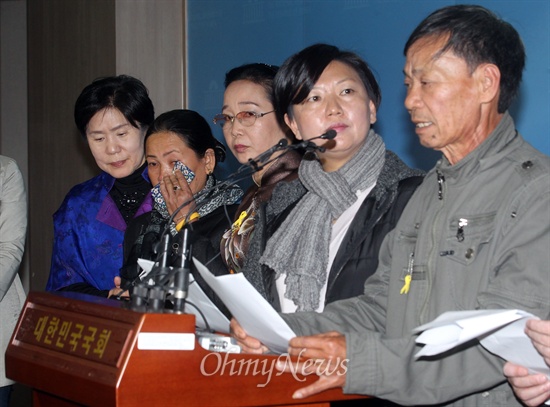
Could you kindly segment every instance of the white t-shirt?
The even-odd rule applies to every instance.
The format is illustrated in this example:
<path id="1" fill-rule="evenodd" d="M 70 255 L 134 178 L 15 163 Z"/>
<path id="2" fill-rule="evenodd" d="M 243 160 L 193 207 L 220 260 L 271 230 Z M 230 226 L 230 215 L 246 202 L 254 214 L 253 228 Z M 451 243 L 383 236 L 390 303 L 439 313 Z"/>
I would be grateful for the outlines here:
<path id="1" fill-rule="evenodd" d="M 329 250 L 329 257 L 327 267 L 326 280 L 319 294 L 320 297 L 319 306 L 315 311 L 322 312 L 324 308 L 328 279 L 329 274 L 332 264 L 340 246 L 354 218 L 363 202 L 376 184 L 374 184 L 365 190 L 356 192 L 358 199 L 349 208 L 345 210 L 337 220 L 333 223 L 332 228 Z M 282 274 L 276 280 L 276 285 L 282 313 L 292 313 L 296 312 L 297 308 L 296 304 L 291 300 L 285 297 L 286 288 L 285 279 L 287 274 Z"/>

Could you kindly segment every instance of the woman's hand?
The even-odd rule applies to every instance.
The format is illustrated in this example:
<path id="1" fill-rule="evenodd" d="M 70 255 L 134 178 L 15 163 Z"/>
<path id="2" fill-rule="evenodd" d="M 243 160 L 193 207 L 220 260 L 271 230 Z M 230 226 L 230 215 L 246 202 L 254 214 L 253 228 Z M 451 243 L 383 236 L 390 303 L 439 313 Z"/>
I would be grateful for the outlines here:
<path id="1" fill-rule="evenodd" d="M 189 185 L 185 179 L 181 171 L 175 171 L 175 173 L 162 178 L 160 182 L 160 190 L 164 198 L 169 213 L 172 215 L 177 208 L 185 202 L 190 202 L 182 208 L 175 216 L 174 221 L 176 224 L 185 218 L 188 214 L 192 212 L 195 206 L 195 203 L 193 199 L 193 193 Z"/>
<path id="2" fill-rule="evenodd" d="M 129 294 L 128 290 L 123 290 L 120 286 L 122 281 L 120 276 L 115 276 L 114 279 L 114 288 L 110 289 L 109 293 L 108 298 L 129 298 Z"/>

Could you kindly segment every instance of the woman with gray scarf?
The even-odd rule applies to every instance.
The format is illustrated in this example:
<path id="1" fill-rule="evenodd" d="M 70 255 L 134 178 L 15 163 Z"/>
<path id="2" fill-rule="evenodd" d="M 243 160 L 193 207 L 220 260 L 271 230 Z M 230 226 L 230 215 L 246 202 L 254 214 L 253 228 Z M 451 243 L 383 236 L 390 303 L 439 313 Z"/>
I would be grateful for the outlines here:
<path id="1" fill-rule="evenodd" d="M 376 115 L 381 99 L 380 89 L 368 65 L 357 55 L 326 44 L 315 44 L 286 59 L 276 76 L 274 84 L 275 108 L 279 121 L 287 124 L 299 140 L 313 139 L 330 130 L 335 130 L 338 136 L 327 142 L 317 139 L 316 144 L 325 143 L 324 148 L 302 159 L 298 172 L 304 195 L 288 214 L 268 241 L 260 261 L 263 267 L 257 271 L 262 274 L 261 278 L 252 278 L 261 293 L 281 312 L 310 311 L 322 311 L 325 305 L 333 301 L 362 294 L 364 282 L 377 269 L 379 248 L 385 235 L 393 228 L 408 200 L 422 180 L 422 172 L 408 168 L 394 153 L 386 150 L 383 140 L 370 126 L 376 122 Z"/>

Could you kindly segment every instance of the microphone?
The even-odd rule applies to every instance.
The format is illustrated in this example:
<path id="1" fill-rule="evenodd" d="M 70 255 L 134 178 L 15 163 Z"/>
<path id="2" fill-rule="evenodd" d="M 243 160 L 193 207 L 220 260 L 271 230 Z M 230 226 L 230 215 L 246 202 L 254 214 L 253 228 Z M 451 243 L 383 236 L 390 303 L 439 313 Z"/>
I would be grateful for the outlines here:
<path id="1" fill-rule="evenodd" d="M 318 137 L 318 138 L 323 139 L 330 140 L 334 139 L 337 135 L 337 134 L 336 130 L 332 129 L 331 129 L 326 132 Z"/>
<path id="2" fill-rule="evenodd" d="M 286 139 L 280 139 L 277 144 L 266 151 L 260 155 L 257 159 L 260 163 L 265 163 L 271 156 L 271 155 L 277 151 L 283 150 L 288 144 L 288 140 Z"/>
<path id="3" fill-rule="evenodd" d="M 288 139 L 280 139 L 277 144 L 262 153 L 252 160 L 252 158 L 248 160 L 248 164 L 256 171 L 258 171 L 262 168 L 262 164 L 265 164 L 269 160 L 273 153 L 277 151 L 283 150 L 288 144 Z"/>
<path id="4" fill-rule="evenodd" d="M 328 140 L 332 140 L 337 136 L 337 132 L 333 129 L 331 129 L 326 132 L 318 136 L 301 142 L 291 146 L 295 148 L 302 148 L 308 151 L 314 151 L 316 150 L 322 153 L 326 151 L 326 147 L 317 145 L 312 141 L 317 139 Z"/>
<path id="5" fill-rule="evenodd" d="M 182 230 L 182 250 L 180 260 L 178 265 L 174 270 L 174 307 L 173 309 L 174 313 L 180 314 L 184 312 L 185 302 L 188 292 L 189 282 L 190 264 L 189 259 L 191 252 L 191 248 L 189 244 L 188 237 L 189 232 L 187 227 Z"/>
<path id="6" fill-rule="evenodd" d="M 295 144 L 289 145 L 287 139 L 280 139 L 278 143 L 259 155 L 254 159 L 249 159 L 248 163 L 255 171 L 259 171 L 263 167 L 260 165 L 266 163 L 276 151 L 298 149 L 303 148 L 313 150 L 325 151 L 325 147 L 318 146 L 312 141 L 317 139 L 330 140 L 334 139 L 337 135 L 337 133 L 333 128 L 318 136 Z"/>
<path id="7" fill-rule="evenodd" d="M 317 139 L 332 140 L 337 136 L 337 132 L 332 128 L 319 136 L 296 144 L 288 144 L 288 139 L 280 139 L 278 143 L 253 159 L 250 159 L 239 167 L 237 171 L 232 174 L 224 181 L 217 184 L 217 189 L 222 190 L 234 187 L 236 183 L 247 178 L 254 173 L 264 168 L 266 164 L 268 164 L 277 158 L 271 158 L 274 152 L 281 151 L 283 155 L 292 150 L 303 149 L 313 151 L 317 150 L 323 152 L 324 152 L 326 148 L 322 146 L 318 146 L 311 141 Z M 172 216 L 174 216 L 185 204 L 177 209 Z"/>

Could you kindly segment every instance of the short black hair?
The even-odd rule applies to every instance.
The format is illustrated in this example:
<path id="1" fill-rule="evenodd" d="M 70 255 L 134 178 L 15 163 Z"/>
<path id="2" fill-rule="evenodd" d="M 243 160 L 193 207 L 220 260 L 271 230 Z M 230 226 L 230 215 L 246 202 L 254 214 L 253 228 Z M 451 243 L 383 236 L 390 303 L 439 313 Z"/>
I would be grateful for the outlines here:
<path id="1" fill-rule="evenodd" d="M 259 85 L 264 88 L 268 97 L 273 105 L 273 80 L 279 68 L 278 66 L 261 63 L 248 63 L 234 68 L 228 71 L 225 76 L 225 80 L 224 84 L 226 89 L 231 83 L 240 80 L 246 80 Z"/>
<path id="2" fill-rule="evenodd" d="M 126 75 L 115 76 L 99 78 L 94 81 L 83 89 L 76 101 L 74 111 L 74 117 L 77 128 L 82 136 L 86 138 L 86 130 L 89 122 L 96 113 L 106 108 L 115 108 L 120 111 L 133 127 L 147 129 L 154 119 L 154 108 L 146 87 L 141 81 L 133 77 Z"/>
<path id="3" fill-rule="evenodd" d="M 270 102 L 274 107 L 277 115 L 277 108 L 275 107 L 274 90 L 274 80 L 279 68 L 279 66 L 262 63 L 248 63 L 232 69 L 226 73 L 224 85 L 226 89 L 231 83 L 240 80 L 245 80 L 254 83 L 263 87 Z M 279 125 L 284 132 L 286 137 L 293 143 L 296 141 L 294 134 L 284 121 L 278 120 Z"/>
<path id="4" fill-rule="evenodd" d="M 472 73 L 481 63 L 488 63 L 495 64 L 499 69 L 501 74 L 500 87 L 500 95 L 498 103 L 498 112 L 503 113 L 507 110 L 518 93 L 526 58 L 524 46 L 518 33 L 511 24 L 504 21 L 493 12 L 481 6 L 473 5 L 453 5 L 436 10 L 421 22 L 410 36 L 404 48 L 405 56 L 412 45 L 420 39 L 430 37 L 438 38 L 448 36 L 447 44 L 440 50 L 439 55 L 445 52 L 450 51 L 465 61 Z"/>
<path id="5" fill-rule="evenodd" d="M 281 66 L 275 78 L 274 85 L 275 107 L 279 121 L 284 122 L 285 113 L 292 117 L 292 106 L 300 103 L 305 99 L 328 65 L 334 61 L 342 62 L 355 70 L 363 82 L 369 98 L 374 104 L 377 110 L 381 102 L 381 90 L 368 64 L 354 52 L 341 50 L 335 46 L 320 43 L 312 45 L 289 57 Z"/>
<path id="6" fill-rule="evenodd" d="M 226 152 L 225 148 L 213 135 L 210 127 L 205 118 L 195 111 L 184 109 L 177 109 L 163 113 L 157 117 L 147 131 L 145 141 L 152 135 L 161 132 L 172 132 L 182 139 L 186 145 L 194 151 L 198 157 L 203 158 L 208 149 L 213 149 L 216 159 L 216 163 L 225 161 Z"/>

